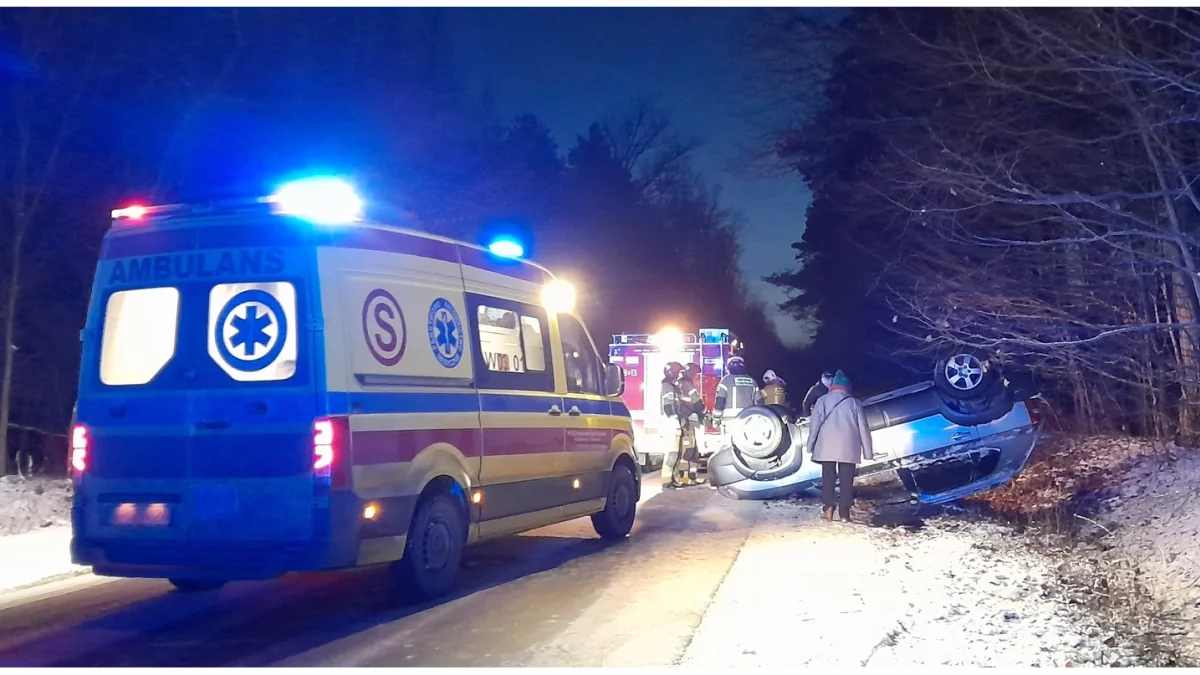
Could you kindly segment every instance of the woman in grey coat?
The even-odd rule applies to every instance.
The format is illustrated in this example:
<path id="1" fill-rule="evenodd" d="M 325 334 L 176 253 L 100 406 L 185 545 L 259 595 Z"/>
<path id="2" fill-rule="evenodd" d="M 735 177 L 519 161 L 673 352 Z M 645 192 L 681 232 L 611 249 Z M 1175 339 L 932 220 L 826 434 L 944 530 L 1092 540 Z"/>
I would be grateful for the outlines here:
<path id="1" fill-rule="evenodd" d="M 842 371 L 838 370 L 833 379 L 829 392 L 818 399 L 811 413 L 808 446 L 814 460 L 822 465 L 822 491 L 825 520 L 832 520 L 836 504 L 841 520 L 849 522 L 853 495 L 853 484 L 856 468 L 864 459 L 870 460 L 874 458 L 871 434 L 862 405 L 850 395 L 850 382 Z M 835 500 L 834 483 L 840 484 L 840 499 Z"/>

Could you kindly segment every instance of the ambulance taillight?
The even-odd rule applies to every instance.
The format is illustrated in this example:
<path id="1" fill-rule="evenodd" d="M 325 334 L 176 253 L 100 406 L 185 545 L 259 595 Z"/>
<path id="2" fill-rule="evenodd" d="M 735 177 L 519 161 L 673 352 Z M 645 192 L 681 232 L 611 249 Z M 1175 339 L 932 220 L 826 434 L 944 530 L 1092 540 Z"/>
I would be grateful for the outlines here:
<path id="1" fill-rule="evenodd" d="M 315 421 L 313 427 L 313 468 L 314 478 L 319 485 L 337 488 L 346 487 L 349 481 L 347 469 L 349 441 L 349 426 L 347 418 L 325 418 Z"/>
<path id="2" fill-rule="evenodd" d="M 87 428 L 81 424 L 75 424 L 72 429 L 71 438 L 71 466 L 74 474 L 77 477 L 83 474 L 87 468 L 89 444 L 89 437 Z"/>

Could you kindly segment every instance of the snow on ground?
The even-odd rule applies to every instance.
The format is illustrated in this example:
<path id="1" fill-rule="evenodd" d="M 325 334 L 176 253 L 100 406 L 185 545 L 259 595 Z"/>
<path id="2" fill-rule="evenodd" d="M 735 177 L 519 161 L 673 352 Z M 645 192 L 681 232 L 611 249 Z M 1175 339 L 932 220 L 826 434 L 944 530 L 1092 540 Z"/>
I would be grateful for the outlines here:
<path id="1" fill-rule="evenodd" d="M 72 486 L 69 479 L 33 478 L 27 479 L 16 476 L 0 477 L 0 560 L 5 561 L 0 568 L 0 592 L 35 584 L 66 576 L 85 573 L 88 569 L 71 564 L 69 549 L 71 532 L 69 525 L 72 494 Z"/>
<path id="2" fill-rule="evenodd" d="M 69 525 L 72 494 L 72 486 L 69 479 L 32 478 L 27 479 L 16 476 L 6 476 L 0 479 L 0 536 L 16 535 L 43 528 Z"/>
<path id="3" fill-rule="evenodd" d="M 1200 451 L 1137 439 L 1105 437 L 1081 438 L 1059 437 L 1042 444 L 1027 470 L 1009 485 L 977 499 L 995 512 L 1029 522 L 1046 548 L 1060 556 L 1059 575 L 1069 585 L 1074 582 L 1077 602 L 1085 603 L 1108 629 L 1141 636 L 1141 645 L 1156 657 L 1153 665 L 1200 665 L 1200 517 L 1195 496 L 1200 489 Z"/>
<path id="4" fill-rule="evenodd" d="M 1131 665 L 1139 662 L 1136 649 L 1121 636 L 1107 632 L 1059 588 L 1054 559 L 1032 550 L 1007 525 L 944 517 L 927 521 L 918 529 L 869 527 L 865 525 L 823 522 L 815 503 L 775 502 L 750 537 L 708 610 L 681 663 L 688 666 L 843 666 L 854 664 L 877 666 L 1010 666 Z"/>

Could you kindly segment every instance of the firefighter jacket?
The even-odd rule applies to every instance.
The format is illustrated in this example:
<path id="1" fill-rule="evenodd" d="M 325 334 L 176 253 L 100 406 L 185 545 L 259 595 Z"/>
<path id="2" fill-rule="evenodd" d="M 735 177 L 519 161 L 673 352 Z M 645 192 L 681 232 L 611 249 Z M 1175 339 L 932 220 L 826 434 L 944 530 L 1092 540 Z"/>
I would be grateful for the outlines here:
<path id="1" fill-rule="evenodd" d="M 705 410 L 704 403 L 700 392 L 691 378 L 685 377 L 680 380 L 678 389 L 680 394 L 679 415 L 682 419 L 695 415 L 699 417 L 703 417 Z"/>
<path id="2" fill-rule="evenodd" d="M 786 406 L 786 391 L 783 385 L 777 381 L 764 385 L 759 395 L 759 399 L 763 405 L 771 405 Z"/>
<path id="3" fill-rule="evenodd" d="M 743 374 L 728 373 L 722 377 L 717 388 L 714 405 L 714 411 L 718 417 L 727 409 L 734 411 L 739 411 L 754 404 L 758 393 L 756 384 L 753 378 Z"/>
<path id="4" fill-rule="evenodd" d="M 679 415 L 680 409 L 680 402 L 681 392 L 675 382 L 669 379 L 664 378 L 661 383 L 661 393 L 660 402 L 662 416 L 669 418 L 675 418 Z"/>

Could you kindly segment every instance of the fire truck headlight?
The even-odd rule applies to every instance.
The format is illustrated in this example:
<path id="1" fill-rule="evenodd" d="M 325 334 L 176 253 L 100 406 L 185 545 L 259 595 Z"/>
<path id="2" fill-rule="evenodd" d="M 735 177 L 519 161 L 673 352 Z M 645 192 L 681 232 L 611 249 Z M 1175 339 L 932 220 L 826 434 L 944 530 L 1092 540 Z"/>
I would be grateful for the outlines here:
<path id="1" fill-rule="evenodd" d="M 570 283 L 563 280 L 556 279 L 547 283 L 542 290 L 542 303 L 548 311 L 556 313 L 568 313 L 574 310 L 576 299 L 576 288 Z"/>
<path id="2" fill-rule="evenodd" d="M 684 345 L 684 339 L 680 330 L 673 327 L 667 327 L 652 336 L 651 341 L 661 349 L 666 350 L 673 350 L 682 349 Z"/>

